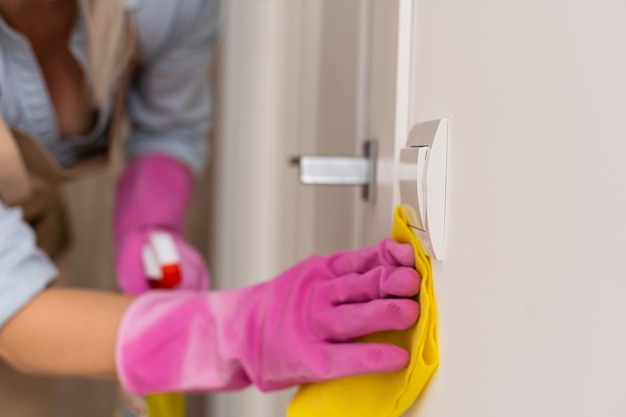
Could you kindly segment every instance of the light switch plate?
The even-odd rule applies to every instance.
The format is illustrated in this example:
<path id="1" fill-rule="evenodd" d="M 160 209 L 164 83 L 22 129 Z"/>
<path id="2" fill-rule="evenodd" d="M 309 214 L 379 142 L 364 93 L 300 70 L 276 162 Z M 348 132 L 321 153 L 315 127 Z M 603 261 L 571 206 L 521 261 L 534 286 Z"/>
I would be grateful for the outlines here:
<path id="1" fill-rule="evenodd" d="M 398 174 L 401 202 L 407 214 L 411 228 L 418 237 L 427 255 L 436 260 L 443 260 L 445 255 L 445 222 L 447 167 L 448 125 L 447 119 L 440 119 L 417 124 L 411 129 L 406 147 L 401 150 Z"/>

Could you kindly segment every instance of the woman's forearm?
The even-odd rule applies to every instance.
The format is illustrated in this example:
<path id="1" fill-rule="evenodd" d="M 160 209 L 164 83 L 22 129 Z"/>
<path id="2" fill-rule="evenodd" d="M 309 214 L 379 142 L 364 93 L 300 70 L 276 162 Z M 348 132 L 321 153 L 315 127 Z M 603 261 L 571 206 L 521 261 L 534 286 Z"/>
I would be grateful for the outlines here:
<path id="1" fill-rule="evenodd" d="M 0 330 L 0 356 L 12 366 L 25 373 L 53 375 L 66 375 L 101 378 L 113 378 L 115 374 L 115 345 L 118 327 L 124 313 L 132 301 L 130 297 L 109 293 L 92 291 L 61 289 L 47 289 L 35 298 Z"/>

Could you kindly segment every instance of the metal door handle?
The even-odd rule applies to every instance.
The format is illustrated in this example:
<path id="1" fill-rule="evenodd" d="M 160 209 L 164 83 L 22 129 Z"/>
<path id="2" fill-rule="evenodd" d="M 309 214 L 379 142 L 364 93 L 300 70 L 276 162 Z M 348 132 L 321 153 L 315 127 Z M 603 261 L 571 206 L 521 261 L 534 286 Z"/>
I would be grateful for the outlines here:
<path id="1" fill-rule="evenodd" d="M 370 202 L 374 202 L 376 195 L 376 165 L 378 149 L 377 142 L 373 140 L 369 140 L 364 143 L 364 156 L 360 157 L 332 156 L 312 156 L 308 155 L 298 156 L 291 159 L 291 164 L 299 166 L 299 175 L 301 183 L 307 185 L 355 185 L 363 187 L 363 199 Z"/>

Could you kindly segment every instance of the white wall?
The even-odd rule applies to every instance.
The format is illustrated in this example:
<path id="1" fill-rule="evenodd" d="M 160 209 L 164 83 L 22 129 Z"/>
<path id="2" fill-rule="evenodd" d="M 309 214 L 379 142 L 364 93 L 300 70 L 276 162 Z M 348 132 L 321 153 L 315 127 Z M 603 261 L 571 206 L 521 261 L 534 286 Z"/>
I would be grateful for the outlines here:
<path id="1" fill-rule="evenodd" d="M 435 417 L 626 416 L 626 403 L 623 398 L 626 369 L 626 318 L 624 256 L 626 237 L 626 127 L 623 122 L 626 105 L 625 2 L 617 1 L 528 0 L 524 1 L 475 0 L 417 1 L 411 120 L 417 122 L 442 117 L 451 117 L 448 204 L 448 258 L 434 269 L 441 317 L 441 368 L 421 404 L 406 415 Z"/>

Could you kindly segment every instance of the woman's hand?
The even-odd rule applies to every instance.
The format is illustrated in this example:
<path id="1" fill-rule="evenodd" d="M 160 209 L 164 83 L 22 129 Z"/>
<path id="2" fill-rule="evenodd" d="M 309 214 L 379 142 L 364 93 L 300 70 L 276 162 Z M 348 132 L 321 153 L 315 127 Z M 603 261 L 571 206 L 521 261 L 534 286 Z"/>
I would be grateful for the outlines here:
<path id="1" fill-rule="evenodd" d="M 169 156 L 154 153 L 140 156 L 129 163 L 117 183 L 114 221 L 116 250 L 116 268 L 118 283 L 126 294 L 138 295 L 150 289 L 149 283 L 142 261 L 143 248 L 147 244 L 150 233 L 163 230 L 172 236 L 180 258 L 181 283 L 175 288 L 193 290 L 204 290 L 209 288 L 209 274 L 204 260 L 197 250 L 187 243 L 182 236 L 184 213 L 189 201 L 193 185 L 193 180 L 190 172 L 183 164 Z"/>
<path id="2" fill-rule="evenodd" d="M 420 278 L 414 268 L 413 247 L 385 239 L 375 247 L 343 252 L 327 257 L 314 256 L 292 267 L 273 280 L 247 288 L 207 293 L 181 292 L 154 292 L 141 297 L 131 306 L 122 323 L 118 343 L 118 373 L 125 388 L 136 394 L 175 391 L 207 391 L 241 388 L 253 383 L 263 390 L 274 390 L 300 384 L 360 374 L 398 371 L 408 365 L 409 355 L 403 348 L 386 344 L 353 342 L 357 338 L 375 332 L 405 329 L 414 324 L 419 314 L 419 305 L 415 299 L 420 287 Z"/>
<path id="3" fill-rule="evenodd" d="M 148 244 L 149 234 L 158 230 L 154 229 L 149 231 L 138 231 L 127 236 L 117 247 L 116 270 L 119 285 L 126 294 L 139 295 L 151 289 L 142 258 L 143 248 Z M 167 232 L 172 237 L 178 255 L 180 259 L 180 283 L 172 288 L 183 290 L 209 290 L 210 280 L 205 261 L 195 248 L 191 246 L 177 233 Z"/>

